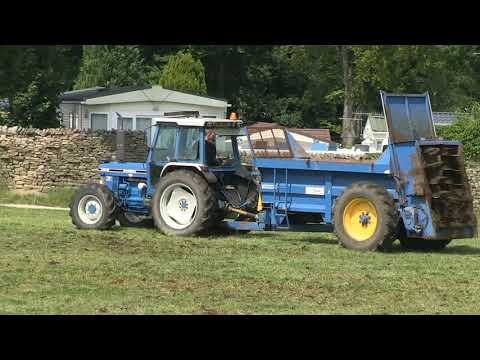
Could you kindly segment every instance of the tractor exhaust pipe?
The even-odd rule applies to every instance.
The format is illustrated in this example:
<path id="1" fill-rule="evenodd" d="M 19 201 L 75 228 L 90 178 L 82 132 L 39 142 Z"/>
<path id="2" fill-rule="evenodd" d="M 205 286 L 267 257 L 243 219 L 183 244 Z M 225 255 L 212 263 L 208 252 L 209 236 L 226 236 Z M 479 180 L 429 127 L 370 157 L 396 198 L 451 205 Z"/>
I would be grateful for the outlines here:
<path id="1" fill-rule="evenodd" d="M 116 116 L 117 114 L 117 122 L 116 143 L 116 158 L 118 162 L 124 162 L 126 161 L 125 150 L 125 144 L 126 140 L 125 131 L 123 125 L 123 118 L 117 111 Z"/>

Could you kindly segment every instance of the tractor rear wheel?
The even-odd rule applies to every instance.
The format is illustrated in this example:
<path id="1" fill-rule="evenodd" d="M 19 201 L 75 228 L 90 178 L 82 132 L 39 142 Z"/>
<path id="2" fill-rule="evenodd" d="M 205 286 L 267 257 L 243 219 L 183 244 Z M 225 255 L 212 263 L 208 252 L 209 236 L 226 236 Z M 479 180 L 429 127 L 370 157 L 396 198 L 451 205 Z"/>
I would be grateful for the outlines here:
<path id="1" fill-rule="evenodd" d="M 150 218 L 146 216 L 128 212 L 120 211 L 119 211 L 117 215 L 117 219 L 119 222 L 121 226 L 128 227 L 152 227 L 153 225 L 153 220 Z"/>
<path id="2" fill-rule="evenodd" d="M 80 187 L 74 195 L 70 204 L 70 215 L 73 224 L 77 226 L 80 229 L 88 229 L 105 230 L 111 228 L 115 223 L 115 219 L 116 207 L 113 195 L 109 188 L 104 185 L 96 183 L 93 183 Z"/>
<path id="3" fill-rule="evenodd" d="M 382 187 L 374 183 L 363 182 L 359 183 L 355 183 L 345 190 L 335 203 L 333 220 L 335 232 L 341 245 L 349 249 L 373 251 L 377 250 L 389 250 L 392 246 L 397 234 L 397 228 L 399 219 L 398 212 L 393 199 L 387 191 Z"/>
<path id="4" fill-rule="evenodd" d="M 176 170 L 164 176 L 157 186 L 153 199 L 152 214 L 156 227 L 166 235 L 185 236 L 189 236 L 204 233 L 211 227 L 215 225 L 217 200 L 214 191 L 202 176 L 192 171 L 184 170 Z"/>

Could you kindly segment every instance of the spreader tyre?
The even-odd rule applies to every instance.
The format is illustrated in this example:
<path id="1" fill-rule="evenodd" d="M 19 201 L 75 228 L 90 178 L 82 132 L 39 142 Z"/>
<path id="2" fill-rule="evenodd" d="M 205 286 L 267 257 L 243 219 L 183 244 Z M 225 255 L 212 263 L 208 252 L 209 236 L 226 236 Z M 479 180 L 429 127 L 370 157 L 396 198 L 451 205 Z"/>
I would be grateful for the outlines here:
<path id="1" fill-rule="evenodd" d="M 74 195 L 70 204 L 70 216 L 74 225 L 80 229 L 88 229 L 105 230 L 111 228 L 115 223 L 115 217 L 116 207 L 113 195 L 109 188 L 104 185 L 96 183 L 92 183 L 87 185 L 80 187 Z"/>
<path id="2" fill-rule="evenodd" d="M 341 196 L 336 201 L 334 209 L 334 229 L 341 245 L 349 249 L 373 251 L 377 250 L 389 250 L 396 238 L 399 218 L 398 213 L 393 199 L 390 195 L 384 188 L 372 183 L 364 182 L 353 184 L 343 192 Z"/>
<path id="3" fill-rule="evenodd" d="M 215 221 L 217 201 L 213 190 L 202 176 L 192 171 L 182 170 L 178 170 L 167 174 L 161 180 L 157 186 L 153 199 L 152 214 L 156 227 L 166 235 L 185 236 L 189 236 L 204 233 L 213 225 Z"/>

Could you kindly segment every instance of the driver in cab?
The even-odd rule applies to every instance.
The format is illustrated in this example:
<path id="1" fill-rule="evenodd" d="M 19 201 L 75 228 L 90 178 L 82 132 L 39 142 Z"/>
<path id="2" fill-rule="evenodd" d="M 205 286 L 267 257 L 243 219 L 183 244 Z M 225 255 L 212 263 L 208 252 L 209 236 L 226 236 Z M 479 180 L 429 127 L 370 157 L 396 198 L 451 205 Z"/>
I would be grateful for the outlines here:
<path id="1" fill-rule="evenodd" d="M 208 130 L 205 136 L 205 153 L 207 165 L 211 165 L 213 166 L 218 165 L 218 163 L 216 157 L 216 142 L 215 144 L 216 137 L 215 132 L 212 130 Z"/>

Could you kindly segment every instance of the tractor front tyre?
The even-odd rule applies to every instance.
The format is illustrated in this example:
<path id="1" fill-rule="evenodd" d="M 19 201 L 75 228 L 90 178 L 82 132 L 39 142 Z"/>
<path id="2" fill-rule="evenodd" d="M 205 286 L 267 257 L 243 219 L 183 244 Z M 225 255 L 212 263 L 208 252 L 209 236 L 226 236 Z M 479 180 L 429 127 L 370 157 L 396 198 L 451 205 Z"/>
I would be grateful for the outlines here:
<path id="1" fill-rule="evenodd" d="M 129 212 L 119 211 L 117 215 L 117 219 L 119 222 L 121 226 L 128 227 L 137 227 L 142 228 L 149 227 L 153 227 L 153 221 L 152 219 L 147 217 L 147 216 L 137 214 Z"/>
<path id="2" fill-rule="evenodd" d="M 152 215 L 154 220 L 155 226 L 162 232 L 167 235 L 182 236 L 189 236 L 201 234 L 206 232 L 213 226 L 215 226 L 215 218 L 218 214 L 215 208 L 218 206 L 216 197 L 214 191 L 205 179 L 200 175 L 192 171 L 184 170 L 177 170 L 165 175 L 158 184 L 153 197 Z"/>
<path id="3" fill-rule="evenodd" d="M 342 193 L 335 203 L 334 212 L 334 229 L 341 245 L 349 249 L 370 251 L 391 249 L 392 245 L 396 238 L 399 219 L 398 212 L 393 199 L 387 191 L 382 187 L 373 183 L 363 182 L 353 184 Z"/>
<path id="4" fill-rule="evenodd" d="M 106 230 L 111 228 L 115 223 L 115 219 L 116 207 L 113 195 L 109 188 L 104 185 L 96 183 L 92 183 L 87 185 L 80 187 L 73 196 L 70 205 L 70 216 L 74 225 L 80 229 L 85 229 Z"/>

